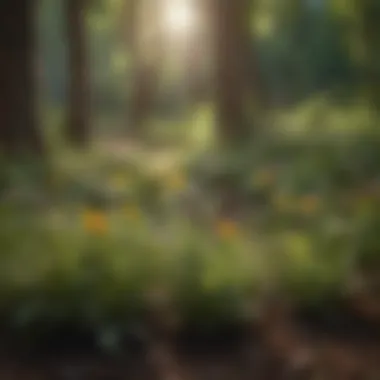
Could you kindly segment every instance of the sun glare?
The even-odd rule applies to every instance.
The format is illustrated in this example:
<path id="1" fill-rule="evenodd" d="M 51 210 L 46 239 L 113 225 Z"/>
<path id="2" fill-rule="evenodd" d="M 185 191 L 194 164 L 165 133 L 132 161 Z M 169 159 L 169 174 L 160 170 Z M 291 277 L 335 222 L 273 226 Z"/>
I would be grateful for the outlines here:
<path id="1" fill-rule="evenodd" d="M 188 35 L 195 26 L 195 19 L 194 10 L 192 5 L 191 0 L 166 0 L 166 5 L 164 11 L 164 22 L 166 30 L 172 35 Z"/>

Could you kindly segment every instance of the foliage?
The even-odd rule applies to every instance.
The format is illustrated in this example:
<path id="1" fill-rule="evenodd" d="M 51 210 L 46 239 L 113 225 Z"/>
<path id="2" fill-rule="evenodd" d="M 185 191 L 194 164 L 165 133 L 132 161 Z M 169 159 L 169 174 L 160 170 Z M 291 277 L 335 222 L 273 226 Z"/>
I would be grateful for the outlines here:
<path id="1" fill-rule="evenodd" d="M 312 2 L 257 0 L 253 9 L 253 30 L 265 31 L 252 38 L 252 56 L 258 54 L 261 73 L 273 107 L 267 118 L 275 126 L 256 133 L 253 140 L 231 152 L 213 145 L 217 136 L 211 108 L 206 102 L 191 119 L 179 125 L 157 122 L 150 130 L 151 140 L 178 143 L 181 153 L 164 155 L 160 152 L 123 154 L 131 148 L 111 144 L 106 154 L 97 146 L 84 153 L 69 152 L 60 139 L 62 118 L 59 112 L 45 115 L 50 152 L 48 165 L 21 156 L 18 162 L 0 161 L 0 311 L 10 327 L 38 334 L 65 324 L 87 325 L 106 346 L 114 345 L 113 333 L 125 331 L 144 316 L 151 307 L 151 291 L 157 289 L 170 298 L 182 322 L 212 325 L 245 317 L 246 308 L 268 290 L 288 293 L 299 302 L 320 301 L 328 296 L 345 294 L 357 272 L 379 272 L 380 260 L 378 239 L 380 202 L 380 140 L 377 115 L 372 110 L 367 97 L 357 91 L 357 84 L 377 85 L 378 40 L 375 16 L 378 10 L 374 0 L 333 0 L 331 6 L 311 6 Z M 115 26 L 124 15 L 121 0 L 95 2 L 88 12 L 96 115 L 124 113 L 130 79 L 129 56 L 123 39 Z M 65 94 L 65 52 L 63 26 L 57 21 L 62 1 L 42 2 L 40 31 L 49 99 L 59 110 Z M 228 196 L 235 202 L 236 216 L 221 215 L 221 203 Z M 167 91 L 168 113 L 173 114 L 180 101 Z M 257 99 L 265 94 L 255 82 Z M 109 135 L 111 127 L 107 121 L 104 128 Z M 348 89 L 348 96 L 336 98 Z"/>
<path id="2" fill-rule="evenodd" d="M 289 293 L 302 302 L 313 300 L 318 301 L 334 294 L 343 295 L 356 272 L 380 267 L 377 233 L 380 202 L 377 167 L 380 160 L 380 141 L 377 130 L 365 128 L 342 133 L 305 132 L 302 128 L 287 134 L 274 131 L 256 138 L 256 143 L 247 150 L 236 152 L 215 152 L 184 165 L 182 161 L 165 168 L 154 167 L 138 156 L 123 159 L 93 151 L 84 156 L 66 152 L 56 163 L 50 185 L 34 186 L 42 183 L 30 170 L 30 166 L 4 166 L 11 175 L 5 175 L 0 212 L 1 279 L 0 308 L 13 327 L 30 329 L 39 325 L 35 332 L 70 321 L 91 326 L 95 334 L 103 334 L 110 327 L 123 331 L 143 317 L 145 309 L 150 307 L 148 296 L 152 289 L 161 289 L 171 298 L 182 320 L 210 326 L 227 320 L 244 318 L 246 306 L 269 287 Z M 243 217 L 235 219 L 223 219 L 218 212 L 218 197 L 223 193 L 219 178 L 228 178 L 240 196 L 240 206 L 244 210 Z M 353 120 L 347 113 L 345 124 Z M 42 325 L 46 319 L 51 325 Z"/>

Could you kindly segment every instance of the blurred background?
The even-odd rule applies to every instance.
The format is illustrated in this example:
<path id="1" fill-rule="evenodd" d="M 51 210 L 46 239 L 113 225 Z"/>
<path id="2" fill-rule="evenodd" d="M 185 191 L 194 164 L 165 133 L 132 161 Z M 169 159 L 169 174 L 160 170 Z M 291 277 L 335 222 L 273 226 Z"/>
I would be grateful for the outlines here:
<path id="1" fill-rule="evenodd" d="M 282 379 L 288 368 L 295 371 L 299 351 L 305 352 L 297 328 L 307 319 L 309 330 L 316 331 L 316 324 L 344 354 L 335 356 L 325 346 L 311 356 L 321 359 L 313 368 L 335 368 L 331 379 L 377 378 L 380 341 L 380 240 L 380 123 L 380 1 L 371 0 L 1 0 L 0 9 L 0 314 L 5 337 L 26 347 L 64 345 L 63 336 L 70 336 L 70 347 L 78 346 L 88 335 L 89 345 L 105 353 L 125 352 L 125 341 L 149 342 L 141 334 L 155 337 L 158 328 L 166 336 L 185 331 L 202 331 L 201 335 L 225 336 L 232 326 L 261 326 L 259 341 L 283 359 L 280 372 L 270 379 Z M 360 343 L 341 344 L 341 339 L 361 335 Z M 321 347 L 319 332 L 307 347 Z M 280 348 L 272 336 L 282 336 Z M 296 317 L 302 309 L 302 323 Z"/>

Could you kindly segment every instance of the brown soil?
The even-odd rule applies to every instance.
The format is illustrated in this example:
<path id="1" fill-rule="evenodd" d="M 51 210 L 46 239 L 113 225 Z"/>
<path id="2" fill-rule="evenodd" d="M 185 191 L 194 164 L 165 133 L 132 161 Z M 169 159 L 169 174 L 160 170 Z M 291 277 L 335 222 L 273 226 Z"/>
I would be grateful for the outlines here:
<path id="1" fill-rule="evenodd" d="M 209 330 L 191 328 L 185 329 L 171 337 L 167 334 L 148 334 L 143 342 L 126 345 L 125 350 L 112 357 L 100 354 L 91 348 L 91 344 L 81 337 L 68 339 L 68 332 L 62 332 L 54 343 L 50 342 L 42 349 L 28 349 L 19 345 L 11 353 L 10 346 L 4 343 L 0 363 L 0 380 L 127 380 L 244 380 L 248 379 L 267 380 L 315 380 L 380 380 L 380 320 L 373 315 L 368 319 L 366 314 L 355 313 L 355 308 L 348 306 L 327 305 L 323 310 L 310 308 L 295 312 L 282 307 L 278 304 L 265 312 L 259 321 L 244 327 L 240 326 L 225 327 L 211 334 Z"/>

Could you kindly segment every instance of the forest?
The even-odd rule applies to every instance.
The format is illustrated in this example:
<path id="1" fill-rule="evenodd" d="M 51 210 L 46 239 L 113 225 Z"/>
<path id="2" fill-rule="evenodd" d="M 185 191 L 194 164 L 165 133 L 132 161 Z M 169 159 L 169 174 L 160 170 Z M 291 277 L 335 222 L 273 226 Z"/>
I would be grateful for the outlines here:
<path id="1" fill-rule="evenodd" d="M 156 380 L 380 380 L 380 200 L 380 1 L 374 0 L 0 0 L 0 379 L 103 380 L 143 379 Z"/>

